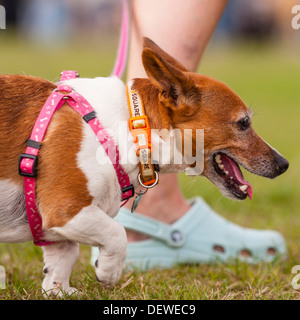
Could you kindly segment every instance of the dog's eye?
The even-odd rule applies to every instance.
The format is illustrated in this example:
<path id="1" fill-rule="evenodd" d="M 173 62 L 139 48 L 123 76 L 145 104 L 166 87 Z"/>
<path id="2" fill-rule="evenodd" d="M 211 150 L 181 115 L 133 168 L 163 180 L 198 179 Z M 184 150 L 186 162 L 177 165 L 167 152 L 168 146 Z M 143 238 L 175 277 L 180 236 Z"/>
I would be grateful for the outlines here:
<path id="1" fill-rule="evenodd" d="M 250 121 L 248 117 L 246 117 L 242 119 L 237 122 L 238 126 L 240 130 L 244 130 L 248 129 L 250 125 Z"/>

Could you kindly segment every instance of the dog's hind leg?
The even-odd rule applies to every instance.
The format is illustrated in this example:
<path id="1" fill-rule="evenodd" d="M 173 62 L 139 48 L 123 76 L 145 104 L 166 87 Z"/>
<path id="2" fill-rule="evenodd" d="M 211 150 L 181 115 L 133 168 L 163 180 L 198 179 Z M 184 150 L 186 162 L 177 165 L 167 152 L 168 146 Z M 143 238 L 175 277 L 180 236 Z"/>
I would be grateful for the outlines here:
<path id="1" fill-rule="evenodd" d="M 109 286 L 117 284 L 121 275 L 126 254 L 127 237 L 124 227 L 115 220 L 109 216 L 97 206 L 93 204 L 82 209 L 78 214 L 62 227 L 54 227 L 48 230 L 54 232 L 67 239 L 81 243 L 99 247 L 100 251 L 97 264 L 96 265 L 96 277 L 101 284 Z"/>
<path id="2" fill-rule="evenodd" d="M 78 258 L 79 252 L 79 244 L 75 242 L 71 241 L 62 241 L 47 246 L 43 246 L 45 267 L 44 266 L 43 273 L 45 274 L 45 278 L 42 285 L 43 293 L 46 295 L 55 295 L 62 296 L 64 293 L 71 294 L 77 291 L 76 289 L 69 286 L 69 279 L 71 274 L 72 268 L 74 264 Z"/>

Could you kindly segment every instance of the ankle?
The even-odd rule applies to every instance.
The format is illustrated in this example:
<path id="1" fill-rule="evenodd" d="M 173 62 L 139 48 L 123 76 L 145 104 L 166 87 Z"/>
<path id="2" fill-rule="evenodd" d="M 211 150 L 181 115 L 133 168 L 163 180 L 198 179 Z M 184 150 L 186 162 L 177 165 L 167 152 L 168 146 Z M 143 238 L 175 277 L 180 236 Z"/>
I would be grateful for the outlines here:
<path id="1" fill-rule="evenodd" d="M 150 237 L 144 234 L 136 232 L 137 231 L 134 231 L 126 229 L 127 238 L 127 242 L 129 243 L 131 242 L 135 242 L 144 241 L 150 239 Z"/>
<path id="2" fill-rule="evenodd" d="M 166 224 L 172 224 L 183 216 L 190 208 L 189 203 L 182 197 L 168 197 L 168 199 L 161 197 L 156 198 L 151 196 L 146 199 L 141 200 L 141 202 L 137 209 L 137 212 L 155 220 L 157 220 Z M 144 241 L 150 238 L 147 235 L 130 230 L 126 229 L 128 242 Z"/>
<path id="3" fill-rule="evenodd" d="M 190 209 L 190 205 L 183 196 L 181 192 L 179 184 L 177 175 L 174 174 L 172 175 L 161 176 L 159 185 L 152 189 L 147 192 L 142 198 L 137 209 L 137 212 L 155 220 L 157 220 L 166 224 L 172 224 L 179 219 Z M 127 230 L 128 241 L 139 241 L 147 239 L 148 237 L 142 234 L 133 231 Z M 129 210 L 130 209 L 134 200 L 130 200 L 126 206 Z"/>

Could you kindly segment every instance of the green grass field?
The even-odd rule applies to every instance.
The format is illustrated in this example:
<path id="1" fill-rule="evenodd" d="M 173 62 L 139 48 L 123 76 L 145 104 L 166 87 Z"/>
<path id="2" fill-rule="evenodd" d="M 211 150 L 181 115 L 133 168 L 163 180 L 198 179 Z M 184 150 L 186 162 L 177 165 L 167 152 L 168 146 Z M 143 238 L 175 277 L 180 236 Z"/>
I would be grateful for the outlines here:
<path id="1" fill-rule="evenodd" d="M 187 198 L 200 195 L 218 212 L 230 220 L 243 226 L 264 229 L 272 229 L 280 231 L 286 239 L 289 254 L 287 260 L 273 263 L 251 266 L 244 263 L 189 266 L 179 266 L 167 271 L 155 270 L 144 273 L 124 273 L 118 286 L 112 289 L 105 289 L 96 281 L 93 269 L 89 264 L 90 248 L 82 245 L 79 261 L 75 265 L 70 284 L 81 290 L 81 294 L 70 299 L 257 299 L 300 299 L 300 292 L 292 288 L 291 281 L 294 276 L 291 272 L 293 266 L 300 263 L 300 183 L 298 179 L 300 175 L 300 128 L 299 124 L 300 112 L 300 73 L 299 48 L 282 45 L 248 45 L 244 43 L 222 46 L 210 45 L 202 61 L 199 72 L 216 78 L 225 82 L 235 90 L 254 111 L 254 127 L 259 134 L 290 161 L 290 168 L 285 174 L 274 180 L 268 180 L 245 173 L 246 178 L 251 182 L 254 190 L 253 201 L 235 202 L 224 198 L 214 186 L 204 179 L 196 179 L 181 175 L 180 180 L 184 194 Z M 84 77 L 107 76 L 112 69 L 117 42 L 97 45 L 83 46 L 78 42 L 56 49 L 38 48 L 33 45 L 15 41 L 12 37 L 5 35 L 1 41 L 0 60 L 0 73 L 23 73 L 43 77 L 53 81 L 57 80 L 62 69 L 75 69 Z M 19 245 L 7 244 L 0 245 L 0 264 L 6 268 L 6 289 L 0 290 L 0 299 L 42 299 L 41 291 L 42 273 L 42 250 L 28 243 Z"/>

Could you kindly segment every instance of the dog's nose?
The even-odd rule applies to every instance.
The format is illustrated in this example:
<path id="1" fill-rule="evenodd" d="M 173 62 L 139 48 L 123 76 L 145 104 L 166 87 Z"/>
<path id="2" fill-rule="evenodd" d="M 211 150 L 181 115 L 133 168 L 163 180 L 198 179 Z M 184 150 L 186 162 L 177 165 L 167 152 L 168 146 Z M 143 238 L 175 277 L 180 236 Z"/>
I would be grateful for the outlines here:
<path id="1" fill-rule="evenodd" d="M 276 158 L 277 169 L 278 175 L 282 174 L 288 169 L 289 165 L 289 164 L 288 160 L 281 156 L 282 155 L 277 155 Z"/>

